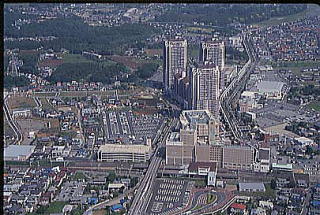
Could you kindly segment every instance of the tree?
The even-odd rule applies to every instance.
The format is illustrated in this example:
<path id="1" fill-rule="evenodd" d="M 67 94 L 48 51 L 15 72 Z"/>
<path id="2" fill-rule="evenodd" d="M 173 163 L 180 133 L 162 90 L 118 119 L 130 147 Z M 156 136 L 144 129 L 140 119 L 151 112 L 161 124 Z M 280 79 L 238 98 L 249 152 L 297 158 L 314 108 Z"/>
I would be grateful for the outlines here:
<path id="1" fill-rule="evenodd" d="M 111 210 L 111 207 L 107 205 L 105 209 L 106 209 L 106 215 L 110 215 L 111 213 L 110 208 Z"/>
<path id="2" fill-rule="evenodd" d="M 158 68 L 158 64 L 152 63 L 148 63 L 144 64 L 138 68 L 137 72 L 137 76 L 142 79 L 147 79 L 151 77 L 152 77 L 152 75 L 156 72 Z"/>
<path id="3" fill-rule="evenodd" d="M 276 180 L 274 179 L 271 180 L 271 186 L 270 184 L 271 188 L 272 189 L 276 189 L 277 185 L 276 184 Z"/>
<path id="4" fill-rule="evenodd" d="M 112 171 L 113 172 L 109 172 L 108 179 L 108 181 L 112 183 L 116 178 L 116 174 Z"/>
<path id="5" fill-rule="evenodd" d="M 20 87 L 27 86 L 30 84 L 29 78 L 28 80 L 26 77 L 22 76 L 17 76 L 5 75 L 4 78 L 4 88 Z"/>

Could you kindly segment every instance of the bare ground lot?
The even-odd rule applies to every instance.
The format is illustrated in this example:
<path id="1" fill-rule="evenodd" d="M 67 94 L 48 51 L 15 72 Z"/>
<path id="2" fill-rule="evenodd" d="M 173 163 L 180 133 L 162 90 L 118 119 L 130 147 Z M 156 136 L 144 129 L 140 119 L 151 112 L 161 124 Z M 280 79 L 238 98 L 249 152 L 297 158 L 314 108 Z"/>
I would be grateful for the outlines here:
<path id="1" fill-rule="evenodd" d="M 23 140 L 22 144 L 30 144 L 32 140 L 28 138 L 29 134 L 29 132 L 33 131 L 36 133 L 37 133 L 41 130 L 42 131 L 46 131 L 46 125 L 49 121 L 51 124 L 51 129 L 49 130 L 58 130 L 59 126 L 59 121 L 56 119 L 46 119 L 33 118 L 29 119 L 21 119 L 17 120 L 18 123 L 21 128 L 21 131 L 23 135 Z"/>
<path id="2" fill-rule="evenodd" d="M 20 108 L 32 108 L 36 107 L 36 104 L 33 98 L 32 97 L 20 96 L 12 96 L 8 99 L 8 103 L 10 110 Z"/>

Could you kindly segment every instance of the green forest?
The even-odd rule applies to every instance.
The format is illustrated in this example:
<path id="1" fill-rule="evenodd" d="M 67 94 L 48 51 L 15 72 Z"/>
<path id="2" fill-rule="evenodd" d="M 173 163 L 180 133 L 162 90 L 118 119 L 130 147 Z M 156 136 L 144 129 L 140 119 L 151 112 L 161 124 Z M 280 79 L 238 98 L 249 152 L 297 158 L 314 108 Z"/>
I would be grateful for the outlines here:
<path id="1" fill-rule="evenodd" d="M 124 24 L 120 26 L 110 27 L 95 27 L 85 24 L 81 18 L 75 16 L 71 17 L 60 17 L 53 20 L 49 20 L 39 23 L 34 23 L 27 25 L 23 25 L 20 30 L 17 29 L 11 26 L 14 19 L 11 16 L 15 17 L 17 12 L 10 13 L 5 10 L 6 23 L 5 21 L 4 32 L 6 37 L 25 37 L 48 36 L 54 36 L 58 38 L 50 41 L 31 41 L 27 40 L 21 41 L 5 41 L 5 48 L 14 49 L 12 48 L 27 49 L 34 49 L 42 47 L 45 49 L 51 49 L 58 51 L 62 48 L 68 49 L 72 53 L 80 54 L 83 51 L 94 51 L 103 54 L 121 54 L 130 46 L 141 46 L 145 43 L 145 39 L 158 31 L 149 25 L 141 24 Z"/>
<path id="2" fill-rule="evenodd" d="M 208 25 L 214 25 L 223 27 L 228 24 L 235 23 L 251 24 L 256 23 L 267 20 L 273 17 L 277 17 L 286 16 L 297 13 L 301 12 L 307 9 L 306 5 L 279 4 L 277 5 L 269 4 L 265 5 L 245 4 L 234 4 L 230 5 L 222 4 L 212 4 L 192 5 L 194 6 L 186 5 L 176 4 L 171 6 L 169 10 L 160 16 L 156 17 L 156 21 L 163 22 L 176 22 L 185 23 L 202 22 Z"/>
<path id="3" fill-rule="evenodd" d="M 112 83 L 117 75 L 121 75 L 126 72 L 127 72 L 127 68 L 123 65 L 118 63 L 114 64 L 106 65 L 102 63 L 92 62 L 77 62 L 73 63 L 65 63 L 59 66 L 55 72 L 49 77 L 48 81 L 55 83 L 59 81 L 68 82 L 68 81 L 77 80 L 77 81 L 84 80 L 92 82 L 102 82 L 108 84 Z"/>
<path id="4" fill-rule="evenodd" d="M 4 78 L 4 88 L 20 87 L 27 86 L 28 86 L 30 82 L 29 81 L 26 77 L 22 76 L 17 76 L 5 75 Z"/>

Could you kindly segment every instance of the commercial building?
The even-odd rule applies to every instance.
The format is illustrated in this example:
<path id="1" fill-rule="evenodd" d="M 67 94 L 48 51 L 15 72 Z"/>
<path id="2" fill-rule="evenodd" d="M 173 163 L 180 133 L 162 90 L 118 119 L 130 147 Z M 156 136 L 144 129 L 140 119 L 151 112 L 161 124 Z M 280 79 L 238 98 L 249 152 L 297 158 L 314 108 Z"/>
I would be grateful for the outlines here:
<path id="1" fill-rule="evenodd" d="M 209 145 L 215 146 L 219 137 L 217 131 L 217 125 L 216 121 L 210 112 L 206 110 L 198 110 L 194 111 L 187 110 L 189 111 L 182 111 L 180 117 L 180 121 L 181 127 L 180 132 L 172 132 L 168 137 L 166 141 L 166 164 L 169 165 L 181 166 L 182 165 L 187 165 L 192 162 L 197 161 L 217 161 L 214 159 L 210 160 L 210 155 L 206 155 L 209 151 L 205 148 L 203 153 L 202 151 L 200 146 L 209 147 Z M 196 147 L 200 147 L 198 150 Z"/>
<path id="2" fill-rule="evenodd" d="M 264 147 L 260 147 L 258 151 L 258 155 L 257 160 L 254 165 L 254 171 L 259 172 L 264 172 L 266 173 L 270 171 L 271 169 L 271 163 L 270 148 Z"/>
<path id="3" fill-rule="evenodd" d="M 213 144 L 214 144 L 219 137 L 219 125 L 215 117 L 207 110 L 186 110 L 181 113 L 180 117 L 180 121 L 182 129 L 189 129 L 194 130 L 196 131 L 197 141 L 198 143 Z"/>
<path id="4" fill-rule="evenodd" d="M 138 162 L 145 162 L 149 160 L 150 159 L 151 149 L 151 144 L 147 145 L 137 144 L 132 145 L 128 144 L 104 144 L 106 145 L 101 145 L 98 151 L 98 161 L 102 161 L 111 162 L 117 161 Z"/>
<path id="5" fill-rule="evenodd" d="M 282 99 L 283 94 L 282 92 L 283 86 L 284 88 L 284 84 L 283 82 L 269 81 L 262 81 L 257 83 L 257 89 L 259 93 L 265 96 L 266 96 L 267 99 Z"/>
<path id="6" fill-rule="evenodd" d="M 212 40 L 207 40 L 209 41 L 204 41 L 200 43 L 200 47 L 199 62 L 210 62 L 214 64 L 214 66 L 218 66 L 220 70 L 224 69 L 225 63 L 225 46 L 224 42 Z"/>
<path id="7" fill-rule="evenodd" d="M 187 65 L 187 40 L 181 39 L 174 39 L 170 40 L 166 40 L 164 43 L 163 62 L 163 78 L 164 90 L 167 91 L 172 91 L 172 90 L 174 83 L 174 78 L 177 73 L 181 78 L 182 78 L 186 77 Z"/>
<path id="8" fill-rule="evenodd" d="M 266 190 L 266 189 L 263 183 L 239 183 L 239 191 L 242 192 L 265 192 Z"/>
<path id="9" fill-rule="evenodd" d="M 218 145 L 200 144 L 196 144 L 195 149 L 195 161 L 198 162 L 208 162 L 208 161 L 212 162 L 216 162 L 216 163 L 218 167 L 222 167 L 223 148 L 223 145 Z"/>
<path id="10" fill-rule="evenodd" d="M 214 65 L 213 63 L 208 63 L 198 65 L 192 65 L 190 68 L 190 92 L 189 105 L 192 110 L 209 110 L 213 116 L 217 119 L 219 118 L 219 114 L 220 102 L 219 98 L 220 94 L 220 74 L 219 67 Z"/>
<path id="11" fill-rule="evenodd" d="M 229 146 L 224 146 L 223 149 L 223 157 L 222 164 L 223 168 L 239 170 L 252 170 L 253 168 L 254 160 L 254 156 L 255 152 L 253 148 L 246 146 L 241 146 L 231 145 Z"/>
<path id="12" fill-rule="evenodd" d="M 10 145 L 5 148 L 4 149 L 4 160 L 7 161 L 26 161 L 31 155 L 34 151 L 36 147 L 37 146 L 27 145 Z"/>
<path id="13" fill-rule="evenodd" d="M 183 142 L 180 133 L 176 132 L 172 132 L 168 137 L 167 141 L 166 142 L 166 164 L 169 165 L 178 166 L 187 165 L 191 162 L 193 161 L 194 153 L 194 144 L 190 144 L 187 142 Z M 193 141 L 190 138 L 190 143 Z"/>

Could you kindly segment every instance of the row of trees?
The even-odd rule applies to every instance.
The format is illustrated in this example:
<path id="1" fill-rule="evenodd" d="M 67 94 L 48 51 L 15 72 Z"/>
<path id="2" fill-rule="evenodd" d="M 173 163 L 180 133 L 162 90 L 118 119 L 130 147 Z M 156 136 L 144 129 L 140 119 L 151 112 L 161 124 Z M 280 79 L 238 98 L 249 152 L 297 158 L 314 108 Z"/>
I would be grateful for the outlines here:
<path id="1" fill-rule="evenodd" d="M 77 62 L 73 63 L 65 63 L 59 66 L 56 70 L 48 79 L 49 81 L 54 83 L 57 82 L 65 82 L 75 80 L 79 81 L 84 80 L 92 82 L 100 82 L 108 84 L 112 83 L 117 75 L 120 75 L 127 72 L 127 68 L 122 64 L 117 63 L 108 65 L 96 62 Z"/>
<path id="2" fill-rule="evenodd" d="M 31 83 L 30 82 L 26 77 L 22 76 L 17 76 L 5 75 L 4 78 L 4 88 L 20 87 L 27 86 Z"/>
<path id="3" fill-rule="evenodd" d="M 293 14 L 304 11 L 307 7 L 307 5 L 291 5 L 287 4 L 283 5 L 250 5 L 246 4 L 236 5 L 230 5 L 222 4 L 218 5 L 214 4 L 210 5 L 205 4 L 203 5 L 194 4 L 185 6 L 181 5 L 174 5 L 166 12 L 160 16 L 156 17 L 156 21 L 167 22 L 171 22 L 192 23 L 196 21 L 219 26 L 224 26 L 235 22 L 249 24 L 255 23 L 267 20 L 273 17 L 278 17 L 285 16 Z"/>

